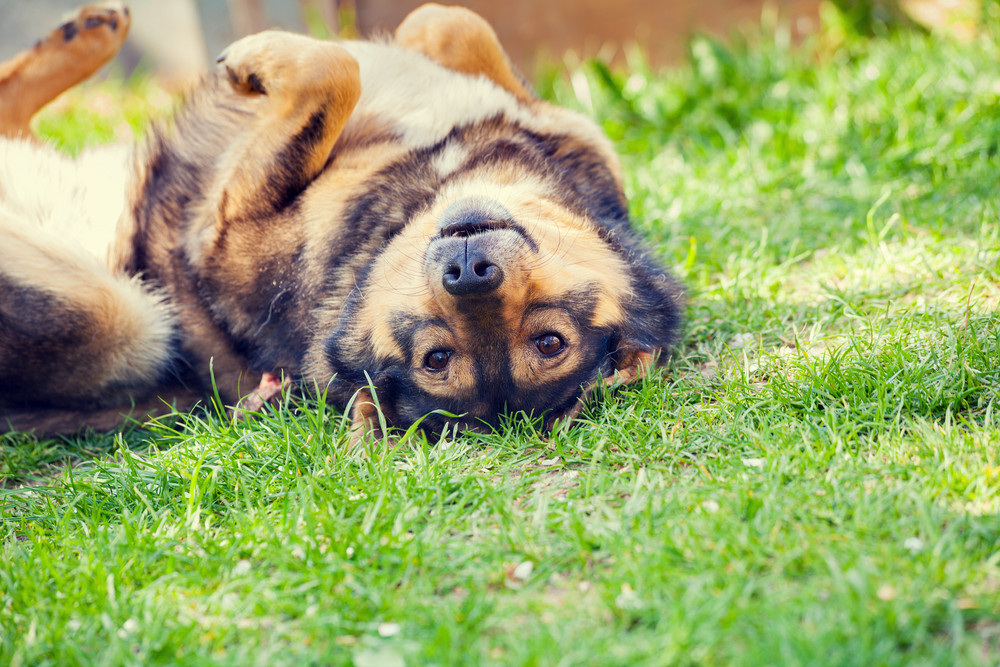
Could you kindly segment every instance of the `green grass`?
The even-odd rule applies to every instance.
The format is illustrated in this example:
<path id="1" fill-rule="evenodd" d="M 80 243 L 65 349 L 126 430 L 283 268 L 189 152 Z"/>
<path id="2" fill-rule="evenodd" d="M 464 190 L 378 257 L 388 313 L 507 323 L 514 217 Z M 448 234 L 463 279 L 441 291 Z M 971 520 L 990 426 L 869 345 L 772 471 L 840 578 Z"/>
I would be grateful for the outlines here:
<path id="1" fill-rule="evenodd" d="M 637 59 L 626 73 L 591 64 L 542 82 L 545 94 L 599 118 L 622 151 L 636 223 L 690 288 L 689 318 L 683 342 L 661 373 L 603 399 L 578 424 L 545 440 L 522 424 L 501 432 L 347 450 L 344 420 L 321 403 L 291 405 L 249 424 L 198 413 L 99 439 L 39 442 L 24 435 L 0 436 L 3 549 L 0 568 L 0 664 L 332 664 L 845 665 L 996 664 L 1000 659 L 1000 93 L 1000 14 L 991 4 L 983 37 L 966 46 L 903 30 L 873 41 L 837 34 L 835 27 L 802 48 L 789 47 L 780 29 L 727 45 L 695 39 L 689 63 L 656 74 Z M 55 117 L 46 133 L 76 134 L 88 121 Z"/>

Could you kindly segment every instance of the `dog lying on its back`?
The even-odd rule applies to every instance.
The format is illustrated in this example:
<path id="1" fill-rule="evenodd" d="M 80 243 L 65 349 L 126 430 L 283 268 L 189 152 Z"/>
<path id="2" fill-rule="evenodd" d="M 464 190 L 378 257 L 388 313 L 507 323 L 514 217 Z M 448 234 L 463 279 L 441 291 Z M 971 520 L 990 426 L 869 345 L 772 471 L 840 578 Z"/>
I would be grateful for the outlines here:
<path id="1" fill-rule="evenodd" d="M 462 417 L 428 416 L 421 427 L 437 432 L 450 421 L 462 429 L 496 425 L 502 413 L 544 414 L 547 424 L 577 414 L 589 386 L 639 378 L 676 336 L 683 297 L 677 283 L 649 259 L 630 230 L 619 165 L 609 142 L 589 119 L 537 99 L 511 66 L 488 23 L 471 11 L 428 4 L 408 15 L 390 42 L 327 42 L 282 32 L 264 32 L 236 42 L 221 56 L 216 73 L 191 95 L 169 128 L 156 128 L 136 150 L 131 164 L 105 176 L 109 183 L 128 181 L 111 213 L 87 202 L 99 182 L 82 188 L 87 157 L 77 170 L 46 149 L 18 140 L 0 140 L 0 425 L 46 432 L 110 427 L 131 409 L 145 412 L 166 399 L 184 407 L 216 387 L 230 405 L 281 375 L 304 387 L 324 387 L 342 408 L 353 399 L 352 416 L 360 432 L 379 432 L 375 401 L 389 425 L 404 428 L 438 408 Z M 100 6 L 84 8 L 78 18 L 0 69 L 0 131 L 17 135 L 40 106 L 113 55 L 128 28 L 127 9 Z M 16 173 L 49 180 L 22 188 L 11 182 Z M 13 82 L 37 92 L 18 98 Z M 89 43 L 88 57 L 65 55 Z"/>

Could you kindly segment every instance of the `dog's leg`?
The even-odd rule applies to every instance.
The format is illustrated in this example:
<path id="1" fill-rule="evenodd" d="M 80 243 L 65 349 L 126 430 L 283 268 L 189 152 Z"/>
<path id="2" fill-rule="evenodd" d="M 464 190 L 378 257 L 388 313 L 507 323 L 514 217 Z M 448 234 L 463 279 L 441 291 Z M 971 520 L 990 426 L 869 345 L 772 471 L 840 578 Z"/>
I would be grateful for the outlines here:
<path id="1" fill-rule="evenodd" d="M 189 99 L 170 130 L 154 130 L 138 152 L 129 209 L 121 222 L 112 265 L 165 285 L 178 312 L 186 363 L 198 373 L 214 372 L 214 385 L 231 406 L 256 385 L 248 383 L 248 360 L 234 348 L 234 341 L 256 339 L 272 313 L 269 305 L 263 320 L 251 308 L 260 294 L 255 282 L 264 270 L 290 271 L 296 240 L 280 233 L 281 225 L 269 224 L 285 213 L 327 164 L 335 143 L 360 97 L 360 72 L 356 60 L 337 44 L 291 34 L 271 31 L 250 36 L 231 45 L 220 58 L 216 74 Z M 256 372 L 266 371 L 278 377 L 295 364 L 294 354 L 290 348 L 272 351 Z M 274 302 L 286 294 L 275 284 Z"/>
<path id="2" fill-rule="evenodd" d="M 411 12 L 395 31 L 395 42 L 408 49 L 421 53 L 447 68 L 473 76 L 484 75 L 525 103 L 537 99 L 523 78 L 516 72 L 489 23 L 473 11 L 460 7 L 447 7 L 432 3 L 428 3 Z"/>
<path id="3" fill-rule="evenodd" d="M 220 75 L 225 78 L 250 111 L 246 129 L 230 144 L 222 158 L 215 192 L 208 199 L 219 202 L 220 227 L 244 219 L 259 219 L 283 210 L 323 169 L 336 142 L 359 98 L 361 89 L 359 68 L 355 59 L 337 44 L 283 32 L 267 31 L 243 39 L 230 46 L 219 60 Z"/>
<path id="4" fill-rule="evenodd" d="M 75 242 L 45 229 L 45 221 L 11 215 L 11 210 L 0 206 L 0 321 L 0 417 L 16 407 L 84 408 L 89 409 L 121 404 L 147 395 L 169 376 L 174 333 L 173 316 L 168 307 L 136 279 L 111 273 L 100 259 L 81 250 Z"/>
<path id="5" fill-rule="evenodd" d="M 0 136 L 30 136 L 30 119 L 37 111 L 61 93 L 88 77 L 115 55 L 126 38 L 130 24 L 130 16 L 127 8 L 117 2 L 85 6 L 80 9 L 75 17 L 57 28 L 32 48 L 0 65 Z"/>

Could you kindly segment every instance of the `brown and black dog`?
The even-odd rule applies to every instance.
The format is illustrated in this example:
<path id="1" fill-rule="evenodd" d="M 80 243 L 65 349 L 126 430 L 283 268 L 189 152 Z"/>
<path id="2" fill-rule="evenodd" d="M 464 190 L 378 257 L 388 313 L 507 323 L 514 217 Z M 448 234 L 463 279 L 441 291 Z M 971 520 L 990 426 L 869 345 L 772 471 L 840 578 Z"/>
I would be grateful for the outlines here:
<path id="1" fill-rule="evenodd" d="M 538 99 L 510 64 L 488 23 L 466 9 L 428 4 L 410 14 L 389 42 L 329 42 L 281 32 L 265 32 L 237 41 L 220 57 L 217 71 L 190 95 L 169 126 L 154 128 L 127 161 L 114 149 L 96 150 L 71 161 L 29 139 L 0 139 L 0 426 L 42 433 L 111 426 L 131 410 L 144 413 L 167 399 L 183 407 L 216 388 L 230 405 L 251 392 L 273 393 L 272 378 L 284 376 L 303 388 L 325 390 L 342 408 L 350 404 L 358 432 L 378 431 L 375 398 L 388 425 L 405 428 L 434 410 L 463 416 L 454 419 L 434 413 L 421 424 L 426 429 L 491 427 L 505 414 L 545 415 L 546 424 L 577 413 L 589 386 L 638 379 L 677 335 L 683 300 L 681 287 L 647 255 L 630 229 L 619 164 L 609 142 L 590 119 Z M 0 134 L 23 135 L 33 114 L 60 91 L 88 75 L 119 48 L 129 25 L 127 9 L 105 5 L 89 7 L 36 46 L 0 68 Z"/>

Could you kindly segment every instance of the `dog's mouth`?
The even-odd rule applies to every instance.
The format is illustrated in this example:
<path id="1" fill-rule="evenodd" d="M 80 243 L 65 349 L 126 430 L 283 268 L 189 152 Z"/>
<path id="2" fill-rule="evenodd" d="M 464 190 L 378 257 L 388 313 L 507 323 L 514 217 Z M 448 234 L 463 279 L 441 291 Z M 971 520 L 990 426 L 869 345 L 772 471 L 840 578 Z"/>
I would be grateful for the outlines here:
<path id="1" fill-rule="evenodd" d="M 467 244 L 471 242 L 502 246 L 508 245 L 513 248 L 522 244 L 533 252 L 538 253 L 538 246 L 524 227 L 517 223 L 506 208 L 493 200 L 477 198 L 465 198 L 452 203 L 444 212 L 439 219 L 436 226 L 436 234 L 432 239 L 432 245 L 459 243 Z"/>
<path id="2" fill-rule="evenodd" d="M 503 220 L 484 220 L 480 221 L 467 221 L 446 226 L 439 231 L 438 239 L 469 239 L 476 236 L 488 234 L 492 232 L 512 232 L 517 235 L 524 244 L 534 252 L 538 253 L 538 247 L 536 243 L 524 228 L 520 225 L 511 221 Z"/>
<path id="3" fill-rule="evenodd" d="M 485 221 L 463 222 L 446 226 L 440 230 L 439 235 L 442 238 L 465 238 L 484 233 L 495 231 L 513 229 L 512 223 L 506 221 L 492 220 Z"/>

